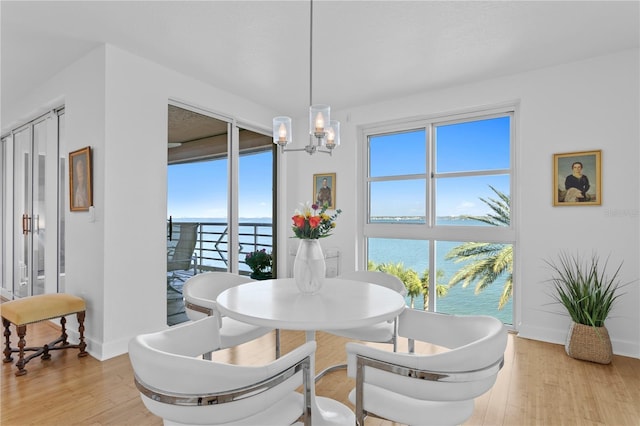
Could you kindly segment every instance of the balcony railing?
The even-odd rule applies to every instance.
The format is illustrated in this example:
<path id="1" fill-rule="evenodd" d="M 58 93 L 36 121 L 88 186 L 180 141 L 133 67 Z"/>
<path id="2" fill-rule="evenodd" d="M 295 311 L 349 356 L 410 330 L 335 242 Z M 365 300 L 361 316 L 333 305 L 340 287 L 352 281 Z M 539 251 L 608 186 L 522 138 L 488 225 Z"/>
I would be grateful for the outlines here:
<path id="1" fill-rule="evenodd" d="M 228 233 L 228 222 L 181 222 L 173 221 L 171 228 L 172 235 L 168 243 L 168 248 L 173 248 L 179 240 L 180 225 L 198 223 L 197 238 L 194 254 L 195 258 L 196 268 L 199 272 L 228 270 L 228 256 L 229 252 Z M 250 269 L 244 261 L 246 255 L 251 252 L 264 249 L 268 252 L 273 252 L 273 224 L 261 222 L 239 222 L 239 266 L 240 272 L 250 273 Z"/>

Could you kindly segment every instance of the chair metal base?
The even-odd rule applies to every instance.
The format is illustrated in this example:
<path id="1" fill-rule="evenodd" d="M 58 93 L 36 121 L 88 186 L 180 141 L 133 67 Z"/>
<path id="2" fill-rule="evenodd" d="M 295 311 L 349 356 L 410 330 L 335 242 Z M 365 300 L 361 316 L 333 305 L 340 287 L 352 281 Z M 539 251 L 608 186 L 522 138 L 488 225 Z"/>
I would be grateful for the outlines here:
<path id="1" fill-rule="evenodd" d="M 347 364 L 337 364 L 339 365 L 334 365 L 326 368 L 316 375 L 314 380 L 317 382 L 321 379 L 326 375 L 333 372 L 340 370 L 346 370 L 347 368 Z"/>

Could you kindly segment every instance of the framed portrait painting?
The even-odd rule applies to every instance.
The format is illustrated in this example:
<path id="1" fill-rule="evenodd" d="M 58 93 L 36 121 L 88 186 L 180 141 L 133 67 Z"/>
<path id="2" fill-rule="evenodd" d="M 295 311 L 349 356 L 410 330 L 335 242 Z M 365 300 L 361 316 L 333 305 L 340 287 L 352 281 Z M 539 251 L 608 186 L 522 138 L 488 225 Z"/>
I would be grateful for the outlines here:
<path id="1" fill-rule="evenodd" d="M 601 205 L 602 201 L 601 168 L 601 150 L 589 151 L 555 154 L 553 157 L 553 206 L 578 206 Z"/>
<path id="2" fill-rule="evenodd" d="M 320 206 L 327 204 L 327 208 L 334 210 L 336 209 L 336 173 L 325 173 L 321 174 L 313 174 L 313 197 L 314 203 Z"/>
<path id="3" fill-rule="evenodd" d="M 91 147 L 87 147 L 74 151 L 69 154 L 69 177 L 70 199 L 70 211 L 88 211 L 92 205 L 92 179 L 91 156 Z"/>

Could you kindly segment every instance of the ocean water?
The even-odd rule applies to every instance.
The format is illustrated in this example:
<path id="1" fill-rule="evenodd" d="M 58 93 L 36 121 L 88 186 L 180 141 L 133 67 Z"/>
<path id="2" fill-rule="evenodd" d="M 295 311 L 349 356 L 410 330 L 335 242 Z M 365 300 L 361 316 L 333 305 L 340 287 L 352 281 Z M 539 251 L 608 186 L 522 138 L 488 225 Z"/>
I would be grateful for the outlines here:
<path id="1" fill-rule="evenodd" d="M 461 283 L 449 288 L 447 295 L 436 299 L 436 311 L 452 314 L 479 314 L 495 316 L 507 324 L 512 324 L 513 310 L 512 299 L 502 309 L 498 309 L 498 305 L 505 281 L 505 277 L 501 277 L 477 295 L 475 289 L 475 282 L 464 288 Z M 428 267 L 428 243 L 424 241 L 392 239 L 369 239 L 369 259 L 377 264 L 384 263 L 403 263 L 405 268 L 415 270 L 421 277 Z M 447 285 L 449 280 L 464 263 L 455 263 L 450 260 L 445 260 L 446 254 L 460 242 L 436 242 L 436 270 L 444 273 L 443 277 L 438 280 L 439 284 Z M 413 300 L 414 309 L 423 309 L 423 300 L 421 296 Z M 407 296 L 407 305 L 411 307 L 411 299 Z"/>
<path id="2" fill-rule="evenodd" d="M 503 309 L 498 309 L 498 304 L 506 278 L 500 277 L 486 289 L 476 295 L 474 282 L 465 288 L 460 284 L 450 287 L 447 295 L 436 299 L 436 311 L 453 314 L 479 314 L 495 316 L 506 324 L 513 324 L 513 303 L 510 299 Z M 427 268 L 429 256 L 427 241 L 414 240 L 370 238 L 368 247 L 369 259 L 376 263 L 403 263 L 406 268 L 415 270 L 420 277 Z M 447 286 L 450 279 L 464 264 L 445 259 L 447 253 L 461 242 L 437 241 L 436 246 L 436 271 L 442 271 L 443 276 L 438 282 Z M 240 235 L 241 252 L 245 253 L 254 250 L 255 244 L 272 247 L 272 235 L 263 235 L 255 238 L 251 235 Z M 244 219 L 240 218 L 241 233 L 253 233 L 253 227 L 242 227 L 242 223 L 271 223 L 271 218 L 258 218 Z M 192 218 L 188 219 L 174 219 L 175 222 L 211 222 L 224 223 L 227 219 Z M 207 231 L 213 236 L 221 234 L 226 230 L 224 225 L 209 225 Z M 207 259 L 204 264 L 219 267 L 226 267 L 222 259 Z M 423 297 L 413 299 L 413 308 L 423 310 Z M 255 228 L 259 234 L 270 234 L 271 226 Z M 453 224 L 455 219 L 439 218 L 438 223 L 442 225 Z M 217 242 L 219 248 L 226 251 L 226 235 Z M 213 254 L 215 243 L 205 243 L 205 248 L 211 249 Z M 244 271 L 250 271 L 242 262 L 239 268 Z M 407 297 L 407 305 L 411 307 L 411 299 Z M 475 225 L 467 221 L 465 225 Z M 240 260 L 245 258 L 241 253 Z"/>
<path id="3" fill-rule="evenodd" d="M 475 293 L 475 281 L 465 287 L 460 283 L 448 288 L 446 296 L 436 297 L 436 311 L 451 314 L 475 314 L 488 315 L 496 317 L 506 324 L 513 324 L 513 300 L 509 300 L 502 309 L 497 308 L 507 278 L 502 276 L 481 292 Z M 429 249 L 427 241 L 415 240 L 370 238 L 368 245 L 369 259 L 377 264 L 384 263 L 403 263 L 405 268 L 412 269 L 421 277 L 428 267 Z M 447 260 L 446 256 L 449 251 L 463 242 L 436 241 L 435 248 L 436 271 L 441 272 L 442 277 L 438 279 L 438 284 L 448 285 L 450 278 L 461 268 L 469 262 L 456 263 L 452 260 Z M 439 217 L 437 221 L 438 225 L 461 225 L 460 219 L 443 217 Z M 413 300 L 413 308 L 423 310 L 423 300 L 421 296 Z M 463 225 L 468 226 L 487 226 L 482 223 L 471 220 L 464 220 Z M 394 218 L 384 218 L 379 221 L 399 221 Z M 407 305 L 411 307 L 411 300 L 407 296 Z M 410 219 L 406 222 L 416 222 Z"/>

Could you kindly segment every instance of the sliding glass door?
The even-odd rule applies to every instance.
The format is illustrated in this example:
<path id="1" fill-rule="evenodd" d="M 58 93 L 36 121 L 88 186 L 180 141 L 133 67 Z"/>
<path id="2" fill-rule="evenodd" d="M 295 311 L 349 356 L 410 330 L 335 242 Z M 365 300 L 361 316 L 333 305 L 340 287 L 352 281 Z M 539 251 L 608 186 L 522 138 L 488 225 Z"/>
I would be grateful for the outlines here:
<path id="1" fill-rule="evenodd" d="M 256 250 L 274 251 L 273 211 L 275 192 L 273 183 L 274 171 L 274 152 L 271 137 L 256 130 L 240 126 L 231 119 L 182 105 L 169 105 L 168 112 L 167 250 L 167 275 L 168 323 L 172 325 L 185 319 L 180 307 L 170 301 L 179 299 L 183 283 L 194 274 L 215 271 L 226 271 L 248 275 L 251 271 L 244 262 L 247 254 Z"/>

